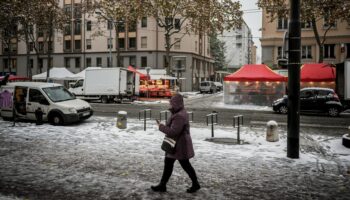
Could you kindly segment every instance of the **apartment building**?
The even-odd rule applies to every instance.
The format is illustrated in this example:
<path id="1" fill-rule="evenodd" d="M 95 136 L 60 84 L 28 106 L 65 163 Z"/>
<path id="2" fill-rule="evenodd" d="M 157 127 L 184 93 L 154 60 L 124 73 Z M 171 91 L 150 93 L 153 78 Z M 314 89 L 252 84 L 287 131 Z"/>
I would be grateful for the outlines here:
<path id="1" fill-rule="evenodd" d="M 277 60 L 286 56 L 286 52 L 283 49 L 283 40 L 288 29 L 288 18 L 279 18 L 271 22 L 267 15 L 265 10 L 262 11 L 262 38 L 260 39 L 262 48 L 262 62 L 272 67 L 277 68 Z M 324 47 L 324 51 L 323 55 L 325 63 L 339 63 L 344 61 L 350 59 L 350 21 L 342 21 L 338 20 L 336 24 L 330 28 L 326 35 L 326 41 Z M 302 63 L 318 62 L 320 56 L 319 53 L 319 48 L 316 41 L 312 27 L 310 22 L 301 22 L 301 55 Z M 329 26 L 323 19 L 317 21 L 316 27 L 317 26 L 320 36 L 322 37 Z"/>
<path id="2" fill-rule="evenodd" d="M 61 0 L 60 4 L 67 14 L 71 19 L 71 23 L 66 26 L 64 30 L 60 31 L 55 31 L 53 41 L 50 45 L 39 38 L 38 46 L 40 51 L 38 58 L 33 48 L 33 44 L 30 45 L 30 68 L 33 75 L 46 71 L 47 67 L 47 49 L 52 49 L 52 67 L 65 67 L 73 73 L 79 72 L 85 68 L 93 66 L 102 67 L 117 67 L 117 45 L 119 45 L 120 53 L 120 67 L 126 67 L 131 65 L 137 68 L 143 68 L 150 67 L 156 69 L 164 68 L 165 64 L 165 46 L 164 31 L 157 26 L 155 19 L 146 16 L 137 22 L 126 24 L 122 22 L 118 22 L 118 33 L 111 22 L 98 22 L 96 14 L 90 16 L 81 12 L 81 0 Z M 172 48 L 170 54 L 173 57 L 182 57 L 184 68 L 179 72 L 181 88 L 182 91 L 190 91 L 198 89 L 200 81 L 208 80 L 214 76 L 213 60 L 210 52 L 209 37 L 205 34 L 188 34 L 183 37 L 181 32 L 170 39 L 177 42 Z M 26 66 L 26 46 L 24 41 L 14 40 L 11 57 L 12 61 L 8 61 L 8 53 L 9 49 L 0 47 L 0 72 L 4 73 L 9 72 L 10 64 L 12 73 L 20 75 L 27 75 Z M 45 37 L 40 30 L 35 30 L 39 36 Z M 171 75 L 177 75 L 177 71 L 173 69 Z"/>
<path id="3" fill-rule="evenodd" d="M 224 33 L 218 37 L 221 41 L 225 43 L 225 54 L 227 66 L 228 71 L 234 71 L 239 68 L 245 64 L 249 64 L 253 63 L 253 55 L 257 55 L 253 51 L 255 50 L 253 41 L 251 31 L 247 24 L 244 22 L 240 28 L 235 28 L 231 30 L 222 32 Z"/>

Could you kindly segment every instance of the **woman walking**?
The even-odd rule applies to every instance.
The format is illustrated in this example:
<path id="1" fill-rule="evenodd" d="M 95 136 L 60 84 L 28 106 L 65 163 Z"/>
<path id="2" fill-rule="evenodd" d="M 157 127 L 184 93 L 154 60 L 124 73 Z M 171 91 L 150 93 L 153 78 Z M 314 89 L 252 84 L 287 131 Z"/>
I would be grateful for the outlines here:
<path id="1" fill-rule="evenodd" d="M 175 153 L 173 154 L 166 153 L 165 155 L 163 175 L 159 184 L 155 186 L 151 186 L 151 190 L 158 192 L 166 192 L 166 185 L 172 173 L 174 164 L 177 159 L 184 170 L 189 176 L 192 181 L 192 186 L 186 190 L 189 193 L 193 193 L 200 189 L 200 186 L 197 179 L 196 173 L 189 161 L 190 158 L 194 157 L 194 153 L 192 141 L 190 134 L 190 130 L 189 119 L 187 112 L 184 107 L 183 97 L 179 93 L 170 99 L 170 109 L 169 109 L 172 114 L 171 118 L 167 121 L 166 125 L 161 124 L 157 121 L 160 131 L 167 135 L 167 136 L 176 140 Z"/>

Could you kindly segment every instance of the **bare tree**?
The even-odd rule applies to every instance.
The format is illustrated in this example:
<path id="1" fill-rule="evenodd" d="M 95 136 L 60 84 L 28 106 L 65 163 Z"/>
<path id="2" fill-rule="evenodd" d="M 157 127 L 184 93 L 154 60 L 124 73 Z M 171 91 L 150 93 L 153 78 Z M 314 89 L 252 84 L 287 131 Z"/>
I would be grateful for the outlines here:
<path id="1" fill-rule="evenodd" d="M 172 1 L 162 0 L 144 0 L 143 8 L 147 11 L 147 15 L 155 18 L 158 26 L 164 30 L 166 56 L 165 67 L 167 71 L 167 74 L 170 74 L 170 68 L 169 64 L 170 60 L 170 50 L 179 40 L 170 40 L 175 35 L 180 33 L 180 40 L 187 34 L 194 32 L 203 35 L 218 32 L 235 27 L 240 26 L 242 19 L 242 13 L 240 10 L 240 3 L 229 0 L 176 0 Z"/>
<path id="2" fill-rule="evenodd" d="M 323 62 L 324 49 L 324 45 L 327 38 L 327 34 L 331 28 L 333 28 L 338 20 L 345 21 L 350 19 L 350 0 L 302 0 L 301 3 L 301 19 L 305 22 L 311 24 L 317 44 L 319 48 L 319 54 L 320 56 L 318 62 L 321 63 Z M 287 0 L 258 0 L 258 6 L 266 10 L 267 14 L 269 14 L 270 20 L 271 22 L 275 20 L 279 17 L 287 17 L 289 13 L 288 6 L 289 5 Z M 317 21 L 324 20 L 325 24 L 321 27 L 317 27 Z"/>
<path id="3" fill-rule="evenodd" d="M 116 31 L 116 33 L 114 36 L 116 39 L 117 63 L 117 67 L 121 66 L 119 35 L 120 28 L 130 27 L 131 25 L 135 24 L 139 18 L 143 16 L 141 7 L 143 3 L 139 0 L 97 0 L 99 1 L 89 2 L 90 1 L 85 2 L 84 7 L 85 11 L 90 13 L 90 15 L 95 15 L 99 22 L 112 23 L 112 24 Z M 98 34 L 102 34 L 104 32 L 99 30 Z M 107 40 L 110 42 L 112 40 Z M 110 59 L 110 64 L 112 61 Z"/>

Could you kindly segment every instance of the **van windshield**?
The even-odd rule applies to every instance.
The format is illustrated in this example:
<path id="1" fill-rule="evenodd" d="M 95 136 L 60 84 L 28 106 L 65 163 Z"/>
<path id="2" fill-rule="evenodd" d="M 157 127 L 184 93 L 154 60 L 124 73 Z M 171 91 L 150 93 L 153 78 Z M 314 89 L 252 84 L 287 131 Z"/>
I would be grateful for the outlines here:
<path id="1" fill-rule="evenodd" d="M 62 86 L 56 86 L 58 87 L 53 87 L 43 88 L 43 90 L 47 95 L 53 102 L 59 102 L 64 101 L 76 99 L 74 98 L 76 97 L 72 94 Z"/>

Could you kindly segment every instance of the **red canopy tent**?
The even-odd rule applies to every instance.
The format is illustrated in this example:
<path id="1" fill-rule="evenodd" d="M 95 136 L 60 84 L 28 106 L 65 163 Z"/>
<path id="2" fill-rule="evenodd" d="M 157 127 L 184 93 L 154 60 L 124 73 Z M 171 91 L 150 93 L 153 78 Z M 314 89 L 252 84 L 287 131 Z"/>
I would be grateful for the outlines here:
<path id="1" fill-rule="evenodd" d="M 22 76 L 13 75 L 11 74 L 8 79 L 8 81 L 18 81 L 31 80 L 29 78 Z M 0 79 L 0 81 L 4 79 L 3 78 L 6 76 L 1 76 Z"/>
<path id="2" fill-rule="evenodd" d="M 140 80 L 147 80 L 150 78 L 148 76 L 142 73 L 141 73 L 131 66 L 128 66 L 127 70 L 132 72 L 136 74 L 139 74 L 140 78 Z"/>
<path id="3" fill-rule="evenodd" d="M 335 81 L 336 77 L 336 71 L 333 65 L 324 63 L 310 63 L 302 65 L 300 75 L 301 73 L 301 82 L 331 82 Z"/>
<path id="4" fill-rule="evenodd" d="M 269 67 L 263 64 L 247 64 L 242 67 L 237 71 L 236 72 L 225 77 L 224 76 L 224 81 L 267 81 L 276 82 L 280 81 L 282 82 L 286 81 L 286 77 L 280 75 L 271 70 Z"/>

